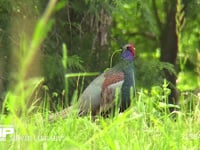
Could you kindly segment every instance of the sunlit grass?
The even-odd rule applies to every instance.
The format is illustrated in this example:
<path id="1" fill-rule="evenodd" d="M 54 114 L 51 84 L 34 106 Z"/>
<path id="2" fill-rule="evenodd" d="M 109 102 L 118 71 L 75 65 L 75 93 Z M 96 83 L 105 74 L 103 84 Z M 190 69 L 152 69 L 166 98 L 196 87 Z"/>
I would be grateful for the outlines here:
<path id="1" fill-rule="evenodd" d="M 200 80 L 197 75 L 196 76 L 193 72 L 187 71 L 182 71 L 184 72 L 180 72 L 178 76 L 178 88 L 183 91 L 191 90 L 198 89 L 196 88 L 200 87 Z"/>
<path id="2" fill-rule="evenodd" d="M 65 119 L 58 118 L 56 122 L 52 123 L 48 122 L 42 114 L 38 112 L 24 120 L 24 119 L 13 116 L 7 116 L 1 121 L 9 123 L 14 123 L 15 131 L 15 136 L 5 142 L 1 142 L 1 148 L 6 149 L 37 149 L 35 148 L 44 149 L 162 149 L 197 149 L 200 145 L 199 139 L 200 137 L 200 125 L 199 127 L 200 119 L 199 107 L 195 107 L 191 112 L 185 110 L 174 112 L 176 114 L 176 118 L 172 117 L 173 115 L 160 110 L 150 105 L 154 105 L 152 99 L 156 98 L 141 92 L 139 93 L 140 99 L 136 98 L 130 109 L 129 109 L 123 113 L 119 114 L 112 118 L 105 118 L 98 116 L 95 121 L 89 116 L 77 118 L 77 110 L 72 110 L 72 113 Z"/>

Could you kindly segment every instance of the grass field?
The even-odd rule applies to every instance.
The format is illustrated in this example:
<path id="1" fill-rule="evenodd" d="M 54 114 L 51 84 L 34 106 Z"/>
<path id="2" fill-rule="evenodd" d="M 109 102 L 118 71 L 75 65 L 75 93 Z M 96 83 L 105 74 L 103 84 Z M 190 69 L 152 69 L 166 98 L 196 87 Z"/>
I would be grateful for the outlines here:
<path id="1" fill-rule="evenodd" d="M 50 123 L 41 113 L 37 113 L 29 117 L 19 118 L 13 115 L 1 117 L 1 121 L 5 124 L 13 124 L 15 131 L 14 135 L 9 135 L 6 141 L 0 141 L 1 149 L 18 149 L 22 150 L 29 149 L 83 149 L 121 149 L 137 149 L 162 150 L 167 149 L 189 150 L 187 149 L 198 150 L 200 147 L 200 118 L 199 106 L 195 105 L 192 111 L 184 109 L 170 114 L 164 111 L 163 106 L 160 110 L 152 101 L 155 97 L 147 97 L 144 93 L 140 93 L 140 97 L 136 100 L 130 109 L 120 114 L 116 114 L 116 117 L 106 118 L 98 117 L 94 120 L 88 116 L 78 118 L 76 108 L 71 112 L 67 118 L 63 120 L 58 118 L 56 122 Z"/>

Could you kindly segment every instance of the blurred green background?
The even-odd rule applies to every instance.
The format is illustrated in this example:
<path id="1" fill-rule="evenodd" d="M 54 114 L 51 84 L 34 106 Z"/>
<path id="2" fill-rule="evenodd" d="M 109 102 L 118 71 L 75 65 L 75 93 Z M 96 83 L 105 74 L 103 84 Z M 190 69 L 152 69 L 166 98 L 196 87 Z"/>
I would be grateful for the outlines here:
<path id="1" fill-rule="evenodd" d="M 51 28 L 47 36 L 41 45 L 29 68 L 27 78 L 38 77 L 44 77 L 52 105 L 63 104 L 63 91 L 65 87 L 64 75 L 68 73 L 83 72 L 102 72 L 109 67 L 111 54 L 122 46 L 127 43 L 134 43 L 136 50 L 135 70 L 136 74 L 136 83 L 137 89 L 143 88 L 149 90 L 154 86 L 158 85 L 162 85 L 165 78 L 169 81 L 169 87 L 171 90 L 171 94 L 169 98 L 169 103 L 178 103 L 180 93 L 187 91 L 194 92 L 199 90 L 200 86 L 200 16 L 199 12 L 200 6 L 200 0 L 178 0 L 176 1 L 162 0 L 74 0 L 60 0 L 53 15 L 50 20 L 52 25 L 46 24 L 46 28 Z M 26 52 L 26 48 L 31 43 L 32 35 L 37 22 L 47 6 L 48 0 L 0 0 L 0 93 L 2 102 L 8 90 L 12 89 L 17 81 L 17 74 L 20 69 L 20 65 Z M 83 82 L 78 78 L 69 79 L 68 96 L 70 100 L 75 89 L 80 89 L 78 82 Z M 62 43 L 66 43 L 68 51 L 67 70 L 62 65 Z M 86 87 L 94 77 L 86 77 L 84 81 Z M 120 54 L 116 54 L 113 59 L 113 64 L 117 63 Z"/>

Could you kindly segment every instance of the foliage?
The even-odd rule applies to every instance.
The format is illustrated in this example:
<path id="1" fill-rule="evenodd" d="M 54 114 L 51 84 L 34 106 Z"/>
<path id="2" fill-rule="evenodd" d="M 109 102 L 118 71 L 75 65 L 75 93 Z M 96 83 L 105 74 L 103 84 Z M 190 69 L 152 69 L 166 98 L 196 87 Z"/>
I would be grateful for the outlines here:
<path id="1" fill-rule="evenodd" d="M 161 62 L 157 60 L 149 60 L 147 61 L 143 59 L 140 59 L 136 61 L 135 66 L 136 82 L 138 90 L 139 89 L 141 88 L 145 88 L 149 89 L 153 86 L 157 85 L 161 86 L 163 82 L 164 77 L 165 78 L 163 70 L 166 69 L 170 71 L 171 73 L 176 75 L 176 72 L 173 66 L 173 65 L 170 64 L 165 62 Z"/>
<path id="2" fill-rule="evenodd" d="M 133 102 L 131 108 L 121 114 L 117 114 L 114 118 L 104 118 L 97 116 L 95 120 L 88 116 L 80 118 L 76 117 L 77 111 L 75 107 L 65 120 L 57 118 L 57 122 L 53 123 L 50 123 L 42 116 L 46 114 L 37 113 L 28 118 L 19 118 L 16 116 L 1 116 L 1 123 L 13 124 L 15 128 L 15 136 L 10 135 L 5 142 L 1 142 L 1 149 L 34 149 L 38 148 L 49 149 L 65 149 L 66 147 L 70 149 L 146 149 L 170 149 L 168 148 L 177 149 L 189 149 L 193 148 L 195 149 L 199 147 L 199 110 L 197 106 L 199 106 L 199 102 L 195 101 L 189 105 L 182 103 L 181 108 L 177 111 L 172 113 L 168 113 L 168 107 L 178 107 L 176 106 L 172 106 L 166 103 L 169 92 L 167 88 L 166 82 L 164 82 L 163 86 L 157 86 L 152 88 L 150 93 L 144 90 L 140 90 L 137 98 L 132 99 Z M 187 100 L 186 96 L 183 100 Z M 192 105 L 193 109 L 190 109 Z"/>
<path id="3" fill-rule="evenodd" d="M 157 61 L 153 56 L 160 57 L 161 49 L 159 39 L 164 26 L 166 22 L 166 13 L 168 9 L 168 1 L 155 1 L 157 0 L 150 1 L 140 0 L 136 2 L 131 2 L 127 0 L 120 4 L 116 11 L 113 11 L 113 19 L 115 23 L 112 29 L 112 35 L 115 40 L 117 40 L 112 43 L 115 47 L 116 43 L 125 43 L 125 41 L 135 42 L 136 49 L 137 61 L 145 56 L 146 60 L 141 61 L 155 61 L 156 65 Z M 177 61 L 178 65 L 175 68 L 177 72 L 177 76 L 180 84 L 185 85 L 178 73 L 179 73 L 180 69 L 178 68 L 185 68 L 180 71 L 186 72 L 185 75 L 187 75 L 187 70 L 193 71 L 194 78 L 199 76 L 196 71 L 198 69 L 199 59 L 198 61 L 199 47 L 199 32 L 197 28 L 199 23 L 199 14 L 194 10 L 199 9 L 199 5 L 198 1 L 194 0 L 195 1 L 179 1 L 179 14 L 177 14 L 179 18 L 179 35 L 181 35 L 179 38 L 179 52 Z M 143 75 L 145 76 L 146 69 L 151 67 L 151 65 L 144 67 Z M 195 88 L 199 88 L 199 81 L 195 84 Z M 153 75 L 155 70 L 153 67 L 151 75 Z M 141 70 L 139 66 L 135 68 Z M 152 76 L 153 80 L 156 76 Z M 189 76 L 184 78 L 190 78 Z M 149 75 L 149 73 L 146 74 Z"/>
<path id="4" fill-rule="evenodd" d="M 200 7 L 198 1 L 193 0 L 195 1 L 188 2 L 190 1 L 184 1 L 184 5 L 180 4 L 179 9 L 180 12 L 179 19 L 182 22 L 184 22 L 182 26 L 179 30 L 181 29 L 181 31 L 179 31 L 179 48 L 180 46 L 179 53 L 179 57 L 178 59 L 181 71 L 179 75 L 178 82 L 178 86 L 180 90 L 194 90 L 199 88 L 200 86 L 200 81 L 198 78 L 199 74 L 198 69 L 199 71 L 199 59 L 198 57 L 200 52 L 199 37 L 198 39 L 200 32 L 198 28 L 197 30 L 197 27 L 200 22 L 200 15 L 198 14 L 193 14 L 194 11 Z M 191 19 L 195 17 L 195 21 Z M 185 18 L 180 18 L 183 17 Z M 190 79 L 192 80 L 187 80 Z"/>
<path id="5" fill-rule="evenodd" d="M 7 137 L 8 141 L 0 142 L 0 149 L 102 149 L 197 149 L 200 147 L 199 142 L 199 126 L 200 106 L 198 94 L 190 92 L 186 94 L 181 92 L 179 105 L 174 105 L 168 104 L 168 97 L 171 91 L 167 88 L 169 83 L 165 80 L 163 81 L 163 69 L 168 69 L 170 73 L 175 74 L 175 68 L 171 64 L 158 61 L 160 54 L 160 48 L 158 42 L 159 31 L 152 10 L 151 2 L 146 0 L 130 1 L 131 0 L 123 1 L 118 0 L 112 1 L 105 0 L 101 1 L 86 0 L 82 1 L 74 0 L 67 3 L 62 0 L 55 4 L 56 0 L 52 0 L 39 20 L 36 25 L 30 21 L 31 26 L 35 26 L 35 30 L 27 33 L 21 30 L 17 31 L 19 26 L 13 29 L 13 34 L 11 39 L 6 40 L 7 36 L 12 34 L 9 30 L 10 12 L 15 12 L 19 6 L 23 5 L 25 8 L 26 3 L 29 7 L 31 2 L 17 1 L 15 6 L 11 5 L 10 1 L 1 0 L 0 4 L 4 5 L 0 9 L 0 18 L 2 22 L 1 27 L 4 34 L 0 38 L 3 44 L 3 56 L 9 56 L 6 50 L 14 52 L 15 55 L 13 71 L 8 73 L 13 77 L 9 88 L 4 99 L 2 112 L 0 115 L 0 124 L 9 125 L 14 125 L 15 131 L 15 141 L 10 140 L 12 136 Z M 57 122 L 53 123 L 48 122 L 48 117 L 51 104 L 56 96 L 60 104 L 64 101 L 62 96 L 67 95 L 76 104 L 78 86 L 83 88 L 84 83 L 78 83 L 80 74 L 70 73 L 85 70 L 103 70 L 108 62 L 110 53 L 125 41 L 128 42 L 134 41 L 137 49 L 137 55 L 135 63 L 137 82 L 137 96 L 133 98 L 131 107 L 123 113 L 117 114 L 112 118 L 105 118 L 98 116 L 93 120 L 90 115 L 78 119 L 76 106 L 70 113 L 68 118 L 64 120 L 58 118 Z M 186 88 L 180 86 L 180 89 L 190 89 L 194 83 L 188 84 L 188 77 L 195 76 L 198 83 L 197 75 L 194 74 L 197 64 L 192 61 L 197 57 L 193 54 L 199 54 L 199 28 L 198 30 L 199 20 L 193 20 L 199 17 L 197 6 L 199 5 L 198 1 L 184 1 L 184 3 L 186 8 L 185 13 L 187 19 L 181 34 L 182 49 L 179 57 L 186 57 L 187 60 L 179 75 L 185 81 L 181 84 L 190 85 Z M 105 35 L 104 29 L 110 31 L 111 24 L 107 24 L 103 27 L 104 19 L 108 22 L 111 14 L 111 9 L 113 18 L 112 30 L 107 40 L 113 38 L 112 42 L 104 43 L 99 42 L 103 39 L 100 33 Z M 156 1 L 162 23 L 165 17 L 163 10 L 167 9 L 162 1 Z M 36 11 L 40 12 L 46 7 L 47 1 L 35 1 Z M 74 84 L 68 84 L 65 77 L 71 76 L 75 81 Z M 39 75 L 31 74 L 37 71 L 30 72 L 37 66 Z M 14 38 L 20 45 L 15 45 L 10 40 Z M 172 107 L 177 109 L 171 114 L 168 109 Z M 18 24 L 21 20 L 17 17 L 13 26 Z M 190 74 L 186 76 L 184 71 L 191 70 Z M 94 75 L 87 72 L 80 75 Z M 62 109 L 63 105 L 59 104 L 57 108 Z M 67 47 L 62 47 L 63 43 L 67 43 Z M 36 19 L 39 14 L 33 13 Z M 25 9 L 30 16 L 31 11 Z M 7 43 L 14 45 L 12 49 Z M 38 56 L 41 61 L 37 64 Z M 107 48 L 112 44 L 112 49 Z M 44 80 L 49 86 L 44 85 Z M 192 62 L 192 66 L 187 62 Z M 74 78 L 78 76 L 78 81 Z M 194 12 L 190 9 L 196 9 Z M 4 112 L 7 108 L 7 114 Z M 24 26 L 28 25 L 23 22 Z M 67 90 L 63 93 L 63 89 Z M 57 97 L 60 93 L 61 97 Z"/>

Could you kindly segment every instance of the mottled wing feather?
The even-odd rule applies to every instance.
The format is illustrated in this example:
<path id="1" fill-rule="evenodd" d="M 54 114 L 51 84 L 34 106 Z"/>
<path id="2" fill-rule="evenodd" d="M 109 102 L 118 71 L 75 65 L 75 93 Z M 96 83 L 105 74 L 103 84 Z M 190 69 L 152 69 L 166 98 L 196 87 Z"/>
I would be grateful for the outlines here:
<path id="1" fill-rule="evenodd" d="M 104 112 L 110 109 L 111 108 L 115 105 L 115 98 L 117 89 L 119 93 L 118 92 L 119 96 L 118 94 L 119 99 L 121 97 L 120 94 L 122 85 L 124 81 L 123 79 L 122 81 L 120 81 L 116 83 L 114 83 L 108 86 L 102 93 L 102 97 L 100 105 L 100 112 Z"/>
<path id="2" fill-rule="evenodd" d="M 123 82 L 124 76 L 124 75 L 122 71 L 115 68 L 113 68 L 103 73 L 93 80 L 90 84 L 84 91 L 81 96 L 79 100 L 79 107 L 80 111 L 79 114 L 82 115 L 89 113 L 91 110 L 93 115 L 94 115 L 102 111 L 108 107 L 106 106 L 110 107 L 112 104 L 114 99 L 116 87 L 117 88 L 118 86 L 121 90 L 121 86 Z"/>
<path id="3" fill-rule="evenodd" d="M 102 97 L 100 105 L 100 112 L 107 111 L 109 109 L 114 106 L 115 102 L 114 99 L 115 101 L 115 93 L 118 87 L 119 92 L 121 89 L 121 87 L 124 81 L 124 73 L 122 72 L 116 72 L 118 73 L 114 72 L 116 73 L 111 74 L 113 73 L 108 73 L 104 75 L 105 79 L 102 85 Z"/>
<path id="4" fill-rule="evenodd" d="M 124 73 L 123 72 L 119 72 L 114 74 L 109 73 L 108 75 L 108 73 L 104 75 L 105 79 L 102 85 L 102 91 L 104 91 L 109 85 L 122 81 L 124 78 Z"/>

